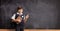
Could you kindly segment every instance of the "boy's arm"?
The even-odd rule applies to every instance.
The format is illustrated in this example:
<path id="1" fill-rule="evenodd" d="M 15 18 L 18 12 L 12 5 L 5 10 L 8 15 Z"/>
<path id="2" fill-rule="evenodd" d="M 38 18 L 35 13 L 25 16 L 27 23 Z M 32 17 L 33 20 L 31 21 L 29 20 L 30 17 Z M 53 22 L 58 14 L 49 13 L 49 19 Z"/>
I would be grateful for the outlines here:
<path id="1" fill-rule="evenodd" d="M 28 20 L 29 16 L 29 14 L 27 14 L 24 18 L 24 22 L 26 22 Z"/>
<path id="2" fill-rule="evenodd" d="M 13 14 L 13 16 L 11 18 L 12 22 L 15 22 L 15 14 Z"/>

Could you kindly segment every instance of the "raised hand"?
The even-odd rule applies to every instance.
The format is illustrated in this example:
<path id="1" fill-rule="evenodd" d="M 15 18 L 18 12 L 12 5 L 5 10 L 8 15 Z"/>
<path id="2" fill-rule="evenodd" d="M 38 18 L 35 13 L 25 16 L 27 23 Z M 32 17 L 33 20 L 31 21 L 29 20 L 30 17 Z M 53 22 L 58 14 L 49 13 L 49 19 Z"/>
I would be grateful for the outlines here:
<path id="1" fill-rule="evenodd" d="M 24 22 L 26 22 L 28 20 L 29 16 L 29 15 L 28 13 L 25 17 Z"/>
<path id="2" fill-rule="evenodd" d="M 26 18 L 29 18 L 29 14 L 28 15 L 27 13 Z"/>

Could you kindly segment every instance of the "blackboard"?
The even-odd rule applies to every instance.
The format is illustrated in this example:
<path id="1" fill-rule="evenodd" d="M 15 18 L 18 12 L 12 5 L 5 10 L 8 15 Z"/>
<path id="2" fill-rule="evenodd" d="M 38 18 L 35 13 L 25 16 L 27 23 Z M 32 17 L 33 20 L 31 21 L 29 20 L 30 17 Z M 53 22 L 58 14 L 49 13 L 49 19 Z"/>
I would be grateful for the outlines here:
<path id="1" fill-rule="evenodd" d="M 1 1 L 0 5 L 1 3 L 0 8 L 0 28 L 12 28 L 10 24 L 10 19 L 13 13 L 14 14 L 15 13 L 18 6 L 23 6 L 25 11 L 25 12 L 29 12 L 30 16 L 30 17 L 26 23 L 25 27 L 28 28 L 32 28 L 30 29 L 34 28 L 32 29 L 39 28 L 46 28 L 47 29 L 52 28 L 56 29 L 54 28 L 60 28 L 60 24 L 59 26 L 60 22 L 60 10 L 59 12 L 60 8 L 59 10 L 60 6 L 59 8 L 60 4 L 59 5 L 60 2 L 57 0 L 1 0 Z"/>

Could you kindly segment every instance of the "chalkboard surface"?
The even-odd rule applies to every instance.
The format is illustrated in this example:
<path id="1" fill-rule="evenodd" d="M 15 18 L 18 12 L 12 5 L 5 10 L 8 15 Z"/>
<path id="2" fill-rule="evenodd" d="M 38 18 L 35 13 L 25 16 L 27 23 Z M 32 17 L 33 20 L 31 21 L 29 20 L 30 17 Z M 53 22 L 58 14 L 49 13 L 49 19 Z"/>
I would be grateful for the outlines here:
<path id="1" fill-rule="evenodd" d="M 1 3 L 0 10 L 0 28 L 13 28 L 15 27 L 11 27 L 11 24 L 10 19 L 12 15 L 16 12 L 18 6 L 23 6 L 26 14 L 28 11 L 30 15 L 30 17 L 26 23 L 25 26 L 27 28 L 34 28 L 32 29 L 37 28 L 43 28 L 47 29 L 52 28 L 60 28 L 60 24 L 59 26 L 60 22 L 60 10 L 59 12 L 60 8 L 59 6 L 60 6 L 59 2 L 60 3 L 58 0 L 1 0 L 1 1 L 0 5 Z"/>

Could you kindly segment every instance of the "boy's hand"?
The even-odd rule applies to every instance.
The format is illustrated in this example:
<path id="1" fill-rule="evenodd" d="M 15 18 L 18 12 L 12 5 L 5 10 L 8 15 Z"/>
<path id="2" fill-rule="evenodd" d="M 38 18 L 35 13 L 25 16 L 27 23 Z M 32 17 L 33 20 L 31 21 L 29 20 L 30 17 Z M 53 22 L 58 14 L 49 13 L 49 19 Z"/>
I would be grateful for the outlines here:
<path id="1" fill-rule="evenodd" d="M 24 23 L 25 22 L 28 20 L 29 16 L 29 14 L 26 15 L 24 21 L 25 19 Z"/>
<path id="2" fill-rule="evenodd" d="M 23 19 L 19 16 L 15 19 L 16 23 L 20 23 L 22 20 Z"/>
<path id="3" fill-rule="evenodd" d="M 29 18 L 29 14 L 27 14 L 26 17 L 27 20 Z"/>

